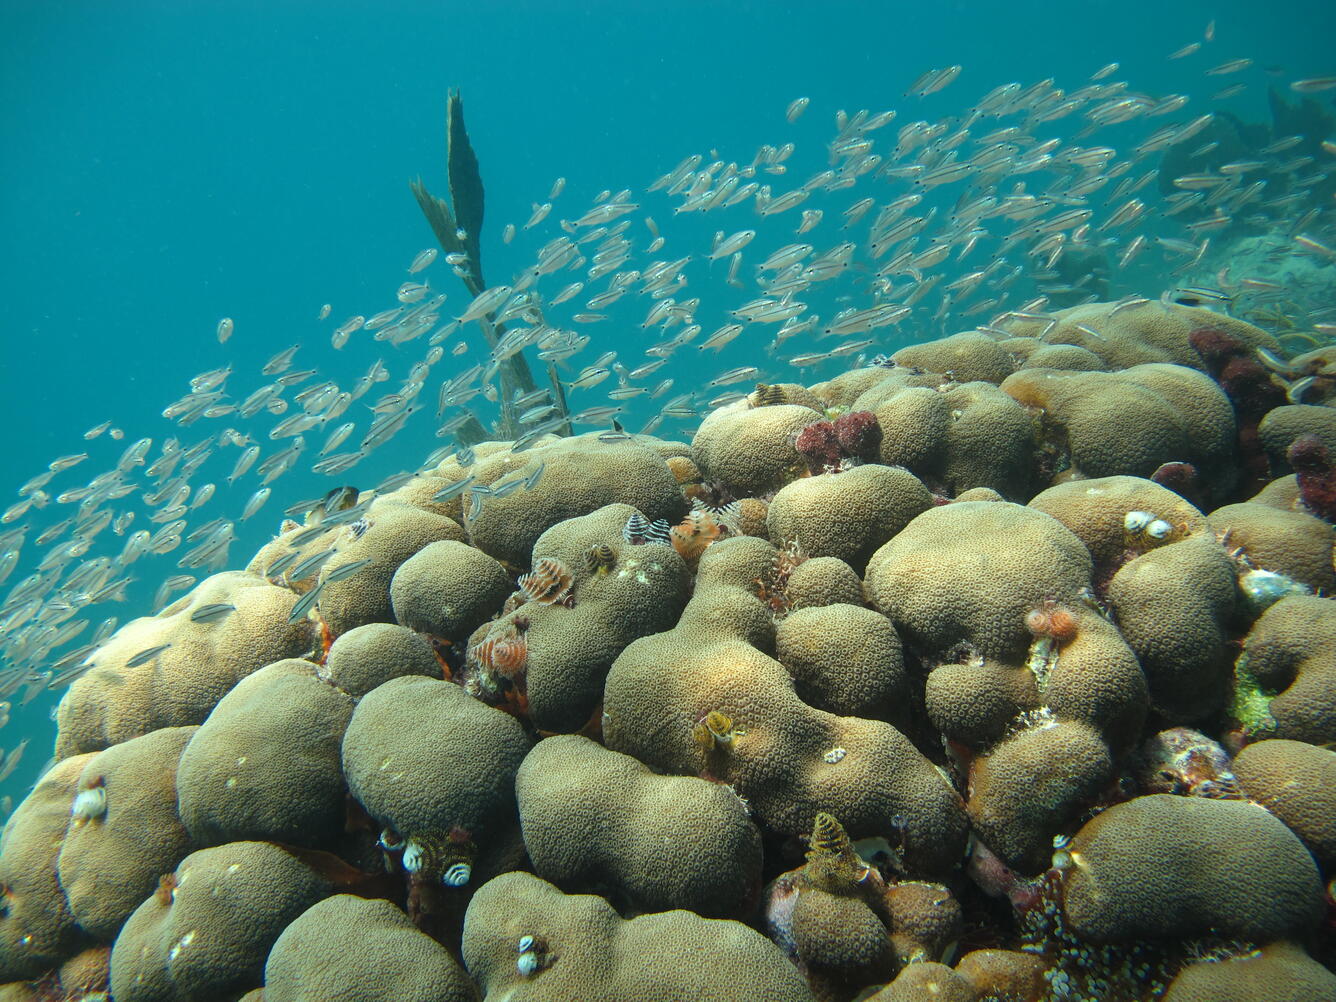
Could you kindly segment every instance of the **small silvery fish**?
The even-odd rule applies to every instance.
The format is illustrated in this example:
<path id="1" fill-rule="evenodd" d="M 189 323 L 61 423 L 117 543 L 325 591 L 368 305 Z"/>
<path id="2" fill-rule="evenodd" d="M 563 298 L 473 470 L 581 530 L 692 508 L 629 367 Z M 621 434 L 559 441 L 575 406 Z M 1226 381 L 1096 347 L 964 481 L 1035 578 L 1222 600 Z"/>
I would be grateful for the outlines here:
<path id="1" fill-rule="evenodd" d="M 1303 396 L 1309 388 L 1313 386 L 1316 381 L 1317 377 L 1313 375 L 1309 375 L 1299 379 L 1290 384 L 1286 393 L 1287 400 L 1292 404 L 1301 404 Z"/>
<path id="2" fill-rule="evenodd" d="M 271 495 L 271 488 L 267 487 L 263 487 L 258 490 L 249 498 L 244 507 L 240 520 L 245 521 L 258 512 Z"/>
<path id="3" fill-rule="evenodd" d="M 1297 93 L 1306 94 L 1320 92 L 1336 88 L 1336 75 L 1326 77 L 1314 78 L 1292 81 L 1289 88 Z"/>
<path id="4" fill-rule="evenodd" d="M 88 453 L 79 453 L 60 457 L 50 462 L 47 469 L 53 473 L 58 473 L 68 469 L 82 462 L 88 458 Z"/>
<path id="5" fill-rule="evenodd" d="M 366 566 L 372 563 L 372 559 L 368 558 L 341 565 L 330 570 L 325 576 L 322 585 L 342 581 L 353 576 Z"/>
<path id="6" fill-rule="evenodd" d="M 623 408 L 607 405 L 602 405 L 589 408 L 571 416 L 569 420 L 573 423 L 600 423 L 620 413 Z"/>
<path id="7" fill-rule="evenodd" d="M 742 230 L 726 238 L 721 238 L 712 251 L 708 256 L 708 260 L 717 260 L 739 251 L 754 239 L 756 235 L 756 230 Z"/>
<path id="8" fill-rule="evenodd" d="M 557 410 L 556 406 L 551 404 L 544 404 L 527 410 L 520 414 L 518 419 L 521 424 L 530 424 L 534 422 L 539 421 L 549 416 Z"/>
<path id="9" fill-rule="evenodd" d="M 286 371 L 291 365 L 296 353 L 301 345 L 293 345 L 270 358 L 261 369 L 263 375 L 276 375 Z"/>
<path id="10" fill-rule="evenodd" d="M 318 601 L 323 588 L 323 582 L 301 596 L 294 605 L 289 614 L 288 623 L 296 623 L 307 617 Z"/>
<path id="11" fill-rule="evenodd" d="M 752 366 L 747 366 L 728 370 L 708 382 L 706 386 L 717 387 L 751 379 L 758 374 L 759 368 Z"/>
<path id="12" fill-rule="evenodd" d="M 294 582 L 302 581 L 314 573 L 337 552 L 335 548 L 330 548 L 304 560 L 294 566 L 286 576 L 289 581 Z"/>
<path id="13" fill-rule="evenodd" d="M 125 668 L 135 668 L 143 665 L 153 660 L 170 648 L 173 644 L 169 643 L 155 646 L 139 652 L 125 662 Z"/>
<path id="14" fill-rule="evenodd" d="M 605 367 L 593 367 L 581 372 L 576 379 L 566 384 L 567 388 L 574 389 L 592 387 L 610 376 L 612 371 Z"/>
<path id="15" fill-rule="evenodd" d="M 52 674 L 46 684 L 48 689 L 56 689 L 74 682 L 95 667 L 94 662 L 82 660 L 90 651 L 82 651 L 74 652 L 80 656 L 72 659 L 66 658 L 53 667 Z"/>
<path id="16" fill-rule="evenodd" d="M 408 271 L 411 274 L 416 274 L 422 271 L 435 261 L 439 251 L 435 248 L 428 248 L 418 253 L 409 266 Z"/>
<path id="17" fill-rule="evenodd" d="M 190 618 L 192 622 L 201 623 L 213 623 L 225 618 L 236 609 L 235 605 L 226 603 L 211 603 L 199 607 L 192 611 Z"/>
<path id="18" fill-rule="evenodd" d="M 798 367 L 802 367 L 819 363 L 827 360 L 832 357 L 829 352 L 822 352 L 795 356 L 789 359 L 789 364 Z"/>
<path id="19" fill-rule="evenodd" d="M 717 351 L 721 349 L 742 333 L 745 328 L 740 324 L 729 324 L 720 327 L 698 346 L 698 350 L 713 349 Z"/>
<path id="20" fill-rule="evenodd" d="M 327 516 L 353 507 L 357 502 L 360 491 L 356 487 L 348 486 L 335 487 L 326 493 L 319 504 L 319 511 L 322 515 Z"/>
<path id="21" fill-rule="evenodd" d="M 2 782 L 12 774 L 19 763 L 29 742 L 29 738 L 24 738 L 5 758 L 2 765 L 0 765 L 0 782 Z"/>
<path id="22" fill-rule="evenodd" d="M 329 437 L 320 451 L 318 455 L 325 456 L 339 446 L 346 440 L 356 427 L 355 422 L 348 422 L 339 426 Z"/>
<path id="23" fill-rule="evenodd" d="M 296 549 L 277 558 L 264 572 L 266 577 L 271 578 L 275 578 L 285 570 L 296 560 L 300 553 Z"/>
<path id="24" fill-rule="evenodd" d="M 503 498 L 519 490 L 524 487 L 526 482 L 524 478 L 517 478 L 500 485 L 494 486 L 491 491 L 491 496 L 495 498 Z"/>
<path id="25" fill-rule="evenodd" d="M 405 304 L 417 302 L 424 298 L 430 287 L 426 283 L 406 282 L 401 285 L 396 294 L 400 302 Z"/>
<path id="26" fill-rule="evenodd" d="M 524 486 L 525 490 L 531 490 L 537 485 L 545 470 L 545 463 L 539 462 L 538 466 L 528 475 L 524 482 Z"/>
<path id="27" fill-rule="evenodd" d="M 545 203 L 533 205 L 533 211 L 529 219 L 524 225 L 524 229 L 529 229 L 541 223 L 548 215 L 553 207 L 550 201 Z"/>
<path id="28" fill-rule="evenodd" d="M 474 477 L 471 475 L 444 488 L 433 495 L 433 500 L 439 503 L 444 503 L 454 499 L 464 492 L 474 482 Z"/>
<path id="29" fill-rule="evenodd" d="M 478 319 L 493 311 L 512 295 L 513 287 L 502 285 L 485 290 L 476 297 L 465 310 L 463 314 L 455 319 L 462 324 Z"/>
<path id="30" fill-rule="evenodd" d="M 1240 71 L 1252 65 L 1253 60 L 1249 58 L 1240 58 L 1231 60 L 1206 70 L 1206 75 L 1224 75 Z"/>

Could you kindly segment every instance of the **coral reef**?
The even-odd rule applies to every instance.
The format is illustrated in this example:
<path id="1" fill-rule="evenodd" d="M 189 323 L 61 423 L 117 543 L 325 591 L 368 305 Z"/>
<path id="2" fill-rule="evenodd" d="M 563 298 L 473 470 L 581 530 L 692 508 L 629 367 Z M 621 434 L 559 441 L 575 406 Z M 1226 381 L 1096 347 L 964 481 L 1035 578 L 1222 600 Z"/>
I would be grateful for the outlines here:
<path id="1" fill-rule="evenodd" d="M 1266 332 L 1204 309 L 1150 302 L 1086 305 L 912 346 L 816 385 L 768 384 L 721 400 L 687 444 L 623 432 L 476 444 L 381 493 L 342 491 L 358 510 L 304 527 L 289 522 L 241 570 L 215 573 L 161 612 L 110 632 L 59 706 L 57 762 L 15 810 L 0 842 L 0 975 L 22 992 L 84 983 L 123 999 L 233 998 L 894 1000 L 1263 999 L 1268 983 L 1325 998 L 1334 946 L 1324 886 L 1336 865 L 1336 624 L 1331 427 L 1325 405 L 1288 403 Z"/>

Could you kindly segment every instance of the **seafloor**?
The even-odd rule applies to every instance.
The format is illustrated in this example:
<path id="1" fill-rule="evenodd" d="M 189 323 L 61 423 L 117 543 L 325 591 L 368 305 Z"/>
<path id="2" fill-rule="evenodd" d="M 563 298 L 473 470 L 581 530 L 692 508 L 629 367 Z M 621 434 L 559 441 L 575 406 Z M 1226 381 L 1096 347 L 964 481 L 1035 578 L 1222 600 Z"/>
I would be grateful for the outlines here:
<path id="1" fill-rule="evenodd" d="M 1263 361 L 1281 350 L 1264 330 L 1206 309 L 1144 301 L 1073 307 L 1051 324 L 1015 319 L 1007 337 L 967 333 L 928 342 L 814 385 L 767 385 L 709 414 L 690 443 L 620 433 L 477 445 L 470 469 L 453 457 L 379 497 L 339 492 L 236 569 L 213 574 L 157 615 L 123 625 L 59 704 L 57 762 L 10 819 L 1 856 L 0 998 L 153 1000 L 498 999 L 1256 1000 L 1333 998 L 1331 900 L 1323 884 L 1336 852 L 1336 615 L 1332 517 L 1336 515 L 1336 409 L 1289 402 Z M 1287 363 L 1327 381 L 1329 349 Z M 274 571 L 334 549 L 304 581 Z M 473 496 L 543 469 L 528 489 Z M 319 584 L 313 616 L 297 604 Z"/>

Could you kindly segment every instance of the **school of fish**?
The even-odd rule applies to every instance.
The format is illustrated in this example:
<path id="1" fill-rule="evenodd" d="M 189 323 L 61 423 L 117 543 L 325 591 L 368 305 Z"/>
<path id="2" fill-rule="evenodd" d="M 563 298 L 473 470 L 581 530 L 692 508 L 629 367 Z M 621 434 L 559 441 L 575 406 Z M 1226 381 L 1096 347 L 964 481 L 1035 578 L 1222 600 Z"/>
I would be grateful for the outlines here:
<path id="1" fill-rule="evenodd" d="M 154 610 L 206 573 L 225 568 L 241 522 L 264 516 L 280 478 L 298 468 L 344 481 L 406 429 L 427 425 L 444 444 L 360 497 L 390 490 L 454 452 L 466 463 L 472 451 L 460 431 L 506 404 L 518 423 L 517 448 L 554 433 L 603 427 L 609 439 L 668 430 L 683 436 L 706 411 L 738 399 L 756 382 L 831 375 L 907 343 L 973 328 L 988 331 L 1011 316 L 1047 318 L 1047 310 L 1125 294 L 1165 296 L 1264 319 L 1273 312 L 1316 345 L 1336 338 L 1336 304 L 1297 301 L 1292 289 L 1263 277 L 1234 273 L 1219 257 L 1225 234 L 1262 233 L 1277 237 L 1274 255 L 1336 263 L 1336 207 L 1327 195 L 1336 165 L 1336 136 L 1282 136 L 1247 160 L 1218 164 L 1200 138 L 1224 102 L 1257 85 L 1250 58 L 1212 59 L 1213 30 L 1166 57 L 1200 62 L 1207 94 L 1143 94 L 1108 64 L 1071 90 L 1050 79 L 993 86 L 962 111 L 931 118 L 919 113 L 970 78 L 961 65 L 929 70 L 910 83 L 894 109 L 838 111 L 825 149 L 802 151 L 781 136 L 739 161 L 692 153 L 643 188 L 600 191 L 588 206 L 558 207 L 567 182 L 560 177 L 523 220 L 500 230 L 515 268 L 510 278 L 471 297 L 451 278 L 436 279 L 437 249 L 419 252 L 388 306 L 336 319 L 331 304 L 317 310 L 333 352 L 361 338 L 381 352 L 363 375 L 347 386 L 322 376 L 315 350 L 285 345 L 255 373 L 235 372 L 230 364 L 199 373 L 161 412 L 167 429 L 140 436 L 107 421 L 87 430 L 84 443 L 27 478 L 0 510 L 0 728 L 18 704 L 73 681 L 94 664 L 98 645 L 117 629 L 129 585 L 139 576 L 160 580 Z M 541 373 L 551 362 L 562 383 L 500 400 L 500 366 L 522 352 Z M 486 490 L 461 483 L 471 505 L 534 485 L 539 472 Z M 1288 81 L 1293 95 L 1322 95 L 1336 88 L 1336 76 Z M 1162 178 L 1162 157 L 1185 151 L 1202 169 Z M 215 495 L 223 483 L 250 491 L 239 511 L 225 512 Z M 1065 264 L 1092 253 L 1110 263 L 1111 296 L 1094 269 Z M 775 118 L 780 131 L 812 112 L 802 96 Z M 27 739 L 0 754 L 0 782 L 18 766 Z M 673 358 L 690 360 L 691 387 L 661 372 Z M 681 217 L 718 220 L 711 240 L 673 239 L 710 225 Z M 286 572 L 293 581 L 313 575 L 332 552 Z M 442 254 L 444 265 L 462 278 L 470 262 L 461 254 Z M 321 501 L 306 498 L 284 508 L 290 517 L 307 516 Z M 490 353 L 474 328 L 485 321 L 501 335 Z M 233 318 L 215 325 L 220 345 L 234 336 Z M 320 598 L 318 589 L 306 592 L 295 615 L 304 615 Z M 197 609 L 195 617 L 224 618 L 230 605 Z M 161 648 L 136 654 L 131 665 L 152 661 Z M 517 263 L 529 238 L 533 259 Z"/>

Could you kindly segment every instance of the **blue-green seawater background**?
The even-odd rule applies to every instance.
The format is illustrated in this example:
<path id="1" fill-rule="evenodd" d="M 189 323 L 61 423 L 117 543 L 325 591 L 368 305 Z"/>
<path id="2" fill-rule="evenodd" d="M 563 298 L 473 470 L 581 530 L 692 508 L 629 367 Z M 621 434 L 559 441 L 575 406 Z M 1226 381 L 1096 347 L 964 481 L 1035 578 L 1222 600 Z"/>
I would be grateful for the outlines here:
<path id="1" fill-rule="evenodd" d="M 278 349 L 302 341 L 298 362 L 348 386 L 376 354 L 365 337 L 337 356 L 327 342 L 334 323 L 389 307 L 414 253 L 435 243 L 406 185 L 417 174 L 444 195 L 444 93 L 460 87 L 488 193 L 483 262 L 493 285 L 527 264 L 560 215 L 575 218 L 601 189 L 642 189 L 691 152 L 749 163 L 760 144 L 799 143 L 791 175 L 769 179 L 780 193 L 822 168 L 836 110 L 900 108 L 896 123 L 960 113 L 996 84 L 1052 78 L 1071 91 L 1109 61 L 1138 92 L 1194 94 L 1193 114 L 1212 107 L 1204 96 L 1237 79 L 1251 86 L 1226 107 L 1245 118 L 1264 120 L 1267 67 L 1289 79 L 1333 73 L 1336 5 L 1290 0 L 1269 3 L 1015 2 L 638 2 L 347 2 L 143 0 L 87 3 L 5 0 L 0 5 L 0 381 L 0 509 L 17 499 L 13 491 L 57 455 L 89 449 L 93 458 L 55 483 L 63 490 L 111 466 L 124 446 L 141 435 L 192 443 L 230 423 L 226 419 L 179 430 L 160 416 L 194 374 L 230 361 L 237 369 L 228 389 L 239 398 L 264 382 L 257 369 Z M 1 791 L 22 796 L 49 755 L 51 698 L 15 710 L 0 747 L 33 738 L 22 765 Z M 275 482 L 275 497 L 232 549 L 235 566 L 276 529 L 281 508 L 336 482 L 296 470 Z M 342 479 L 367 487 L 398 468 L 411 468 L 436 444 L 428 417 Z M 704 368 L 697 352 L 681 352 L 663 370 L 683 393 L 728 364 L 770 365 L 753 344 L 734 346 Z M 676 253 L 701 252 L 715 228 L 742 229 L 754 216 L 672 220 L 665 201 L 656 214 Z M 500 228 L 524 222 L 558 175 L 569 181 L 546 227 L 505 247 Z M 922 102 L 902 94 L 924 69 L 962 63 L 960 80 Z M 586 355 L 614 346 L 632 366 L 647 337 L 604 327 Z M 192 515 L 192 525 L 217 515 L 238 516 L 253 479 Z M 1171 63 L 1168 53 L 1197 38 L 1212 17 L 1219 22 L 1210 54 Z M 122 621 L 146 612 L 168 559 L 118 612 Z M 457 310 L 468 298 L 439 261 L 426 274 Z M 477 349 L 439 364 L 422 400 L 434 408 L 438 379 L 479 359 Z M 425 348 L 420 340 L 400 350 L 393 377 L 367 398 L 392 390 Z M 1237 77 L 1203 78 L 1202 68 L 1243 55 L 1256 65 Z M 108 418 L 126 430 L 124 441 L 83 442 L 83 431 Z M 813 102 L 795 126 L 784 123 L 784 108 L 800 94 Z M 215 342 L 215 324 L 233 316 L 237 332 L 225 347 Z M 38 528 L 69 515 L 53 506 L 31 517 Z M 324 438 L 309 433 L 305 470 Z M 332 303 L 332 321 L 316 323 L 316 311 Z"/>

